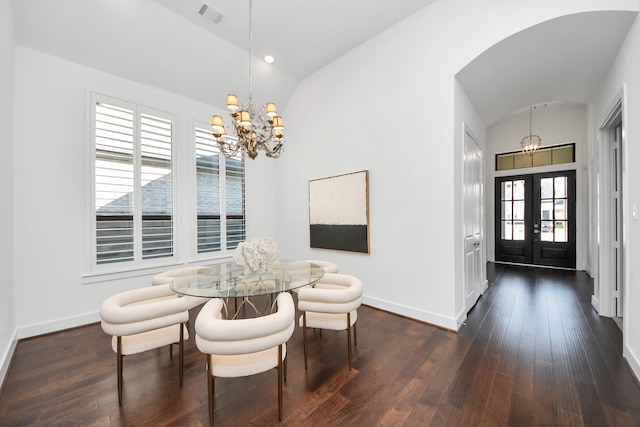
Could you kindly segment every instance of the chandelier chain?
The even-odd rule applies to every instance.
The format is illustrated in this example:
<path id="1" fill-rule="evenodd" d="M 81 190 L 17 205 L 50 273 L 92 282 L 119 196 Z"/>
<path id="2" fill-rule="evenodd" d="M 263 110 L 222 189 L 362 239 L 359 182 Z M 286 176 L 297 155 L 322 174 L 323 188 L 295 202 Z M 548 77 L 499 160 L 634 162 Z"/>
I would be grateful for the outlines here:
<path id="1" fill-rule="evenodd" d="M 253 60 L 252 49 L 252 39 L 253 35 L 252 28 L 252 0 L 249 0 L 249 100 L 250 106 L 252 101 L 252 64 Z"/>
<path id="2" fill-rule="evenodd" d="M 533 105 L 530 105 L 529 110 L 529 131 L 528 135 L 524 137 L 521 141 L 521 147 L 523 155 L 532 156 L 536 154 L 539 149 L 541 145 L 542 140 L 538 135 L 534 135 L 532 131 L 532 115 Z"/>

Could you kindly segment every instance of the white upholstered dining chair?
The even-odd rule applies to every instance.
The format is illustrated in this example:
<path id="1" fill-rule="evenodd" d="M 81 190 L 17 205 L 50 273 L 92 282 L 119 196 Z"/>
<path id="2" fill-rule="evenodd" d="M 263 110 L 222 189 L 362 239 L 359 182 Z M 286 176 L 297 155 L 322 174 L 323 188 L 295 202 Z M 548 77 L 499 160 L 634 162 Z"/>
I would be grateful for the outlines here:
<path id="1" fill-rule="evenodd" d="M 178 277 L 184 280 L 192 279 L 196 280 L 198 271 L 207 267 L 203 266 L 189 266 L 185 267 L 181 267 L 168 270 L 157 274 L 152 277 L 152 286 L 167 285 L 173 280 Z M 189 306 L 189 310 L 206 302 L 209 298 L 191 297 L 187 299 Z"/>
<path id="2" fill-rule="evenodd" d="M 305 260 L 304 263 L 312 263 L 324 269 L 325 273 L 338 273 L 338 268 L 337 264 L 329 261 L 319 260 L 314 260 Z M 319 281 L 311 285 L 306 285 L 315 287 L 322 282 L 321 278 Z M 301 288 L 293 288 L 293 292 L 297 294 Z M 308 267 L 305 264 L 305 271 Z"/>
<path id="3" fill-rule="evenodd" d="M 316 260 L 310 259 L 312 260 L 305 260 L 306 262 L 310 262 L 315 264 L 321 267 L 325 270 L 325 273 L 338 273 L 338 268 L 337 264 L 329 261 L 321 260 Z"/>
<path id="4" fill-rule="evenodd" d="M 118 399 L 120 405 L 122 404 L 123 380 L 123 359 L 125 355 L 131 355 L 158 348 L 168 345 L 171 352 L 173 344 L 179 344 L 179 382 L 182 387 L 183 376 L 184 340 L 188 339 L 188 331 L 186 324 L 189 318 L 189 308 L 195 298 L 186 296 L 180 298 L 166 284 L 125 291 L 114 295 L 104 300 L 100 308 L 101 325 L 105 333 L 112 335 L 112 348 L 117 357 L 117 377 Z"/>
<path id="5" fill-rule="evenodd" d="M 307 369 L 307 328 L 335 330 L 347 330 L 348 358 L 349 369 L 352 368 L 351 332 L 353 328 L 354 343 L 357 347 L 356 321 L 357 317 L 357 309 L 361 304 L 363 292 L 362 282 L 357 278 L 350 275 L 334 273 L 326 273 L 314 287 L 308 286 L 300 289 L 298 293 L 298 308 L 302 313 L 299 323 L 303 330 L 303 334 L 305 369 Z"/>
<path id="6" fill-rule="evenodd" d="M 274 313 L 259 317 L 242 319 L 224 319 L 222 315 L 223 302 L 219 299 L 213 299 L 205 304 L 196 318 L 195 328 L 196 332 L 196 344 L 200 351 L 207 354 L 208 398 L 210 426 L 214 425 L 215 393 L 214 377 L 238 377 L 249 376 L 277 368 L 278 382 L 278 416 L 281 421 L 282 410 L 283 365 L 286 359 L 286 343 L 293 333 L 295 324 L 293 299 L 289 293 L 280 293 L 276 299 L 277 308 Z"/>

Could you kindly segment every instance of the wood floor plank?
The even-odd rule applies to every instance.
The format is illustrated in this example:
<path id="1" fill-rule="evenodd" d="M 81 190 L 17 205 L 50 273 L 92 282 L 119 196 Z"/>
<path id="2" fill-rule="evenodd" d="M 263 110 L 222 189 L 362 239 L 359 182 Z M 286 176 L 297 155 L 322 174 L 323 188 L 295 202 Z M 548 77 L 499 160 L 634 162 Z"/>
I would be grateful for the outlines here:
<path id="1" fill-rule="evenodd" d="M 342 331 L 309 332 L 309 368 L 304 370 L 301 330 L 297 327 L 287 347 L 288 376 L 284 391 L 283 420 L 278 423 L 276 375 L 274 370 L 247 378 L 216 379 L 215 421 L 217 426 L 407 426 L 640 426 L 640 388 L 622 356 L 622 334 L 611 320 L 597 316 L 590 303 L 594 282 L 582 272 L 487 264 L 489 288 L 468 315 L 465 325 L 456 333 L 362 305 L 358 313 L 358 346 L 354 350 L 352 371 L 347 366 L 346 334 Z M 0 393 L 0 426 L 143 426 L 200 427 L 208 425 L 205 357 L 196 349 L 192 320 L 185 352 L 184 386 L 179 388 L 176 352 L 171 359 L 167 348 L 125 357 L 124 394 L 123 406 L 118 406 L 115 372 L 116 360 L 107 335 L 95 324 L 19 341 Z M 193 320 L 198 314 L 198 307 L 190 313 Z"/>

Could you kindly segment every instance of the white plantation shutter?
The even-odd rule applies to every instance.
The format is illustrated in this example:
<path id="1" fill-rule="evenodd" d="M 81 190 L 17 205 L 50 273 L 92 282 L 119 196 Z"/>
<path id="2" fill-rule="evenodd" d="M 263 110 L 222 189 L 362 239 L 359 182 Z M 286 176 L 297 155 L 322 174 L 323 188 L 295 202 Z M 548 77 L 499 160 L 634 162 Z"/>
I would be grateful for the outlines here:
<path id="1" fill-rule="evenodd" d="M 95 111 L 95 189 L 96 243 L 97 264 L 134 260 L 134 229 L 133 220 L 134 208 L 133 204 L 134 178 L 133 162 L 134 154 L 134 130 L 133 111 L 98 102 Z"/>
<path id="2" fill-rule="evenodd" d="M 210 131 L 196 127 L 195 132 L 196 156 L 197 230 L 197 253 L 216 252 L 221 251 L 221 211 L 220 170 L 220 156 L 215 139 Z"/>
<path id="3" fill-rule="evenodd" d="M 142 224 L 142 258 L 146 259 L 171 256 L 173 252 L 173 197 L 172 174 L 172 121 L 142 113 L 141 118 L 141 156 Z"/>
<path id="4" fill-rule="evenodd" d="M 172 163 L 173 120 L 153 113 L 139 112 L 139 107 L 96 97 L 94 129 L 95 139 L 94 187 L 95 195 L 95 264 L 132 263 L 159 258 L 172 257 L 174 253 L 173 185 Z"/>
<path id="5" fill-rule="evenodd" d="M 235 249 L 239 243 L 246 239 L 245 226 L 245 183 L 244 162 L 242 158 L 238 157 L 225 158 L 226 219 L 226 249 L 231 250 Z"/>
<path id="6" fill-rule="evenodd" d="M 91 135 L 93 147 L 90 158 L 93 177 L 91 214 L 88 220 L 91 251 L 87 251 L 88 274 L 123 273 L 140 269 L 172 265 L 181 262 L 202 261 L 226 256 L 246 239 L 245 196 L 245 163 L 241 156 L 227 158 L 221 152 L 208 124 L 194 124 L 192 137 L 187 141 L 176 141 L 176 115 L 94 93 L 91 97 Z M 176 171 L 176 149 L 192 159 L 195 151 L 195 160 L 190 166 L 188 161 Z M 178 234 L 176 227 L 178 218 L 186 219 L 195 217 L 196 221 L 181 221 Z M 186 192 L 177 200 L 176 192 L 179 188 Z"/>
<path id="7" fill-rule="evenodd" d="M 244 160 L 239 156 L 227 158 L 221 154 L 210 129 L 195 126 L 197 201 L 197 253 L 216 252 L 222 252 L 235 249 L 240 241 L 245 240 L 245 225 Z"/>

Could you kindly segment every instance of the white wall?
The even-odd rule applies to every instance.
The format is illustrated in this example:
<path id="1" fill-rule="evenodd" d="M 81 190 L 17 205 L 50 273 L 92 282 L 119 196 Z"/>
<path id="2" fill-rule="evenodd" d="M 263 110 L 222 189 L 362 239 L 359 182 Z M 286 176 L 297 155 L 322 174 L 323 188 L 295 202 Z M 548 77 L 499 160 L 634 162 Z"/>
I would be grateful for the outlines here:
<path id="1" fill-rule="evenodd" d="M 640 46 L 640 19 L 637 18 L 628 34 L 606 81 L 594 105 L 594 133 L 601 127 L 610 112 L 612 105 L 626 84 L 626 90 L 623 120 L 624 143 L 623 150 L 624 159 L 623 170 L 623 219 L 624 275 L 625 289 L 623 331 L 624 344 L 623 353 L 638 377 L 640 375 L 640 305 L 640 265 L 638 261 L 640 254 L 640 223 L 632 218 L 632 207 L 640 204 L 640 169 L 636 166 L 640 159 L 640 123 L 637 119 L 640 115 Z"/>
<path id="2" fill-rule="evenodd" d="M 222 113 L 209 106 L 160 90 L 129 81 L 25 48 L 16 47 L 15 114 L 15 160 L 21 167 L 14 170 L 14 220 L 15 240 L 13 248 L 15 263 L 15 318 L 20 337 L 28 336 L 98 320 L 97 310 L 103 298 L 125 289 L 149 285 L 150 271 L 140 276 L 116 279 L 119 275 L 100 277 L 84 277 L 88 272 L 85 265 L 88 238 L 85 223 L 90 212 L 88 154 L 91 144 L 89 136 L 89 93 L 93 91 L 177 114 L 178 145 L 177 168 L 189 168 L 192 157 L 189 143 L 193 119 L 209 123 L 211 114 Z M 249 234 L 259 225 L 261 233 L 273 234 L 274 202 L 259 187 L 273 188 L 273 171 L 267 166 L 250 163 L 247 167 L 247 180 L 252 188 L 248 192 L 248 213 Z M 185 230 L 179 207 L 189 202 L 184 195 L 192 192 L 192 181 L 178 182 L 177 234 Z M 178 262 L 187 261 L 186 248 L 177 247 Z M 262 208 L 259 213 L 254 209 L 257 204 Z M 251 175 L 260 172 L 259 180 Z"/>
<path id="3" fill-rule="evenodd" d="M 464 95 L 457 96 L 454 82 L 456 73 L 492 45 L 516 32 L 561 15 L 601 9 L 637 9 L 637 1 L 553 1 L 535 2 L 439 0 L 340 58 L 301 83 L 286 108 L 289 136 L 295 140 L 282 163 L 282 222 L 278 232 L 280 244 L 287 252 L 317 258 L 325 257 L 337 263 L 342 271 L 360 276 L 365 284 L 365 301 L 369 304 L 453 329 L 458 328 L 462 290 L 460 223 L 462 163 L 460 159 L 462 122 L 476 123 L 475 114 L 456 104 Z M 370 170 L 371 255 L 363 255 L 308 249 L 307 180 L 362 169 Z M 478 22 L 482 22 L 482 31 L 476 31 Z M 481 139 L 484 129 L 475 129 Z"/>
<path id="4" fill-rule="evenodd" d="M 13 242 L 13 202 L 13 111 L 14 53 L 14 44 L 11 0 L 0 0 L 0 152 L 0 198 L 2 209 L 0 209 L 0 269 L 3 278 L 0 282 L 0 382 L 1 384 L 8 366 L 9 355 L 12 351 L 15 327 L 14 317 Z"/>
<path id="5" fill-rule="evenodd" d="M 585 271 L 587 263 L 588 224 L 588 176 L 587 171 L 589 142 L 588 137 L 589 122 L 587 105 L 578 103 L 556 103 L 537 107 L 532 114 L 532 131 L 541 137 L 543 147 L 570 143 L 576 143 L 576 163 L 499 172 L 495 172 L 495 155 L 501 153 L 519 151 L 521 139 L 529 133 L 529 110 L 515 113 L 493 124 L 487 129 L 486 186 L 486 206 L 487 210 L 486 221 L 488 260 L 495 261 L 495 194 L 494 177 L 519 174 L 538 173 L 549 171 L 576 170 L 577 191 L 576 198 L 576 269 Z"/>

